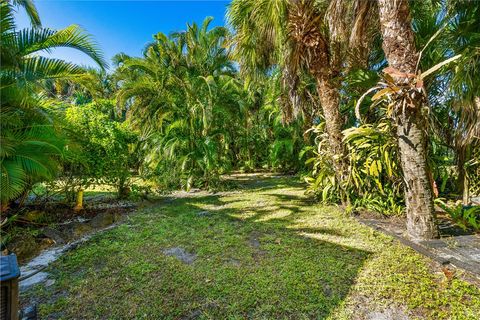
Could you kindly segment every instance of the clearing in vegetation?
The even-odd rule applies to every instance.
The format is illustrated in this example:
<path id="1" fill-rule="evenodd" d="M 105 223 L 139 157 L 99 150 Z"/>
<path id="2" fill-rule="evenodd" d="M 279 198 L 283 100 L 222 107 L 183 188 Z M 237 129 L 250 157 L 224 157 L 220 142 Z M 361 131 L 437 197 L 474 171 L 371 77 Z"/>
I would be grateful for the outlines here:
<path id="1" fill-rule="evenodd" d="M 480 289 L 453 276 L 447 276 L 430 261 L 389 237 L 362 225 L 333 206 L 314 205 L 304 194 L 304 186 L 294 177 L 239 175 L 234 179 L 240 188 L 233 192 L 211 193 L 202 192 L 182 193 L 141 209 L 119 226 L 96 236 L 86 244 L 67 254 L 48 269 L 55 282 L 49 287 L 39 286 L 23 294 L 23 303 L 31 297 L 41 302 L 39 310 L 42 318 L 57 319 L 330 319 L 478 319 L 480 315 Z"/>

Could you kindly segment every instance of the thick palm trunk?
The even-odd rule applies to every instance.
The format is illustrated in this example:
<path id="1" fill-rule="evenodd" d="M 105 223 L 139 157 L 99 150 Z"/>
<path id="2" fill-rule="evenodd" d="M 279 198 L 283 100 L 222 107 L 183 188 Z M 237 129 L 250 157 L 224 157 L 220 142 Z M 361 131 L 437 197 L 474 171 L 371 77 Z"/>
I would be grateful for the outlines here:
<path id="1" fill-rule="evenodd" d="M 289 79 L 297 72 L 300 66 L 307 67 L 311 75 L 315 77 L 321 105 L 326 124 L 330 152 L 332 153 L 336 178 L 340 184 L 348 178 L 348 160 L 347 153 L 342 141 L 343 137 L 342 128 L 344 123 L 340 111 L 340 100 L 339 85 L 331 80 L 341 75 L 342 64 L 339 60 L 340 54 L 340 47 L 337 41 L 328 37 L 325 33 L 324 26 L 318 18 L 321 11 L 317 11 L 315 1 L 293 1 L 289 4 L 288 23 L 288 34 L 290 39 L 294 44 L 290 59 L 296 70 L 284 78 Z M 342 202 L 347 205 L 348 201 L 345 192 L 341 192 Z"/>
<path id="2" fill-rule="evenodd" d="M 334 164 L 338 181 L 340 182 L 347 178 L 348 172 L 348 168 L 346 149 L 342 141 L 343 139 L 342 127 L 344 123 L 340 111 L 340 97 L 338 89 L 327 79 L 323 78 L 319 78 L 317 81 L 317 90 L 319 94 L 321 106 L 322 108 L 326 123 L 326 128 L 329 139 L 330 149 L 334 157 Z"/>
<path id="3" fill-rule="evenodd" d="M 403 107 L 401 100 L 396 107 L 397 113 L 397 130 L 401 161 L 405 184 L 405 192 L 407 211 L 407 230 L 410 237 L 417 240 L 434 238 L 438 236 L 438 230 L 436 225 L 432 189 L 427 170 L 425 123 L 421 110 L 425 97 L 416 91 L 414 99 L 414 107 Z M 408 0 L 378 0 L 380 20 L 383 38 L 383 48 L 390 67 L 394 69 L 398 74 L 403 73 L 407 75 L 414 75 L 418 56 L 414 41 L 414 35 L 412 31 Z M 409 77 L 397 75 L 393 77 L 397 83 L 404 84 L 410 81 Z"/>
<path id="4" fill-rule="evenodd" d="M 465 165 L 470 158 L 470 145 L 465 146 L 461 146 L 457 151 L 457 167 L 458 173 L 457 188 L 459 192 L 462 196 L 462 201 L 464 205 L 469 205 L 469 182 L 466 170 Z"/>
<path id="5" fill-rule="evenodd" d="M 397 133 L 400 152 L 401 163 L 405 182 L 405 192 L 407 211 L 407 230 L 410 237 L 417 240 L 434 238 L 438 236 L 434 213 L 432 185 L 427 172 L 426 153 L 426 139 L 424 131 L 425 125 L 422 115 L 419 110 L 412 110 L 410 114 L 406 114 L 405 118 L 397 120 Z"/>

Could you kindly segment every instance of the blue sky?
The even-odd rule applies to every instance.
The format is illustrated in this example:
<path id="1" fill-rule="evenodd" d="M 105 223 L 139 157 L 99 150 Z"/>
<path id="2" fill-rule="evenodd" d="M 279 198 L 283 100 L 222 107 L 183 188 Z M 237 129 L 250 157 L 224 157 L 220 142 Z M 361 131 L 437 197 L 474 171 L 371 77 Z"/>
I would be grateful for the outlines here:
<path id="1" fill-rule="evenodd" d="M 174 1 L 143 1 L 129 0 L 118 1 L 50 0 L 36 0 L 35 3 L 39 12 L 43 26 L 55 29 L 63 28 L 71 24 L 78 24 L 89 32 L 99 44 L 109 62 L 111 57 L 117 53 L 124 52 L 130 55 L 139 56 L 145 44 L 152 40 L 152 35 L 158 32 L 171 33 L 169 32 L 184 30 L 187 22 L 194 22 L 201 23 L 206 16 L 214 16 L 212 26 L 225 24 L 225 12 L 229 1 L 184 1 L 180 0 Z M 53 52 L 53 56 L 85 65 L 94 66 L 93 61 L 81 53 L 68 49 L 58 49 Z M 29 27 L 29 21 L 23 12 L 19 12 L 17 16 L 17 27 Z"/>

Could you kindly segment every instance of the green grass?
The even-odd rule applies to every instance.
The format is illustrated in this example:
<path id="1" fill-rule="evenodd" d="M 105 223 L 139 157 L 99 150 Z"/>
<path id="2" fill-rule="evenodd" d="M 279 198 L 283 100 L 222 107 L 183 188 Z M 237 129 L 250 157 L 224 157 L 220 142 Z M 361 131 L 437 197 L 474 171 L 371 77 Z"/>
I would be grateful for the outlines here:
<path id="1" fill-rule="evenodd" d="M 40 306 L 41 316 L 69 319 L 179 319 L 183 318 L 218 319 L 358 319 L 372 311 L 395 307 L 410 313 L 411 318 L 448 319 L 478 319 L 480 315 L 480 289 L 457 279 L 449 280 L 430 266 L 430 261 L 386 236 L 361 225 L 335 208 L 312 204 L 303 195 L 303 187 L 293 179 L 281 178 L 265 178 L 256 182 L 250 181 L 242 192 L 211 194 L 199 193 L 194 196 L 167 201 L 142 209 L 122 225 L 95 237 L 91 241 L 65 256 L 50 268 L 56 283 L 48 288 L 39 287 L 31 293 L 44 302 Z M 188 266 L 174 257 L 163 255 L 163 249 L 179 246 L 197 255 L 196 261 Z M 208 211 L 211 216 L 197 216 L 200 211 Z"/>

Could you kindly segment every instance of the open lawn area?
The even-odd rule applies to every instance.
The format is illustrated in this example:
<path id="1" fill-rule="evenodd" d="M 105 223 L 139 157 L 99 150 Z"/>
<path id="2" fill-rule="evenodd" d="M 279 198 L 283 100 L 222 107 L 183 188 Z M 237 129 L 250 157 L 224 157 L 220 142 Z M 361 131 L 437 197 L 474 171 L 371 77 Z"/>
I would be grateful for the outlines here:
<path id="1" fill-rule="evenodd" d="M 90 241 L 67 254 L 48 268 L 54 283 L 48 287 L 41 285 L 23 294 L 23 301 L 32 296 L 40 301 L 39 311 L 42 318 L 53 319 L 414 319 L 478 319 L 480 315 L 480 289 L 461 280 L 456 276 L 448 277 L 430 261 L 389 237 L 362 225 L 336 208 L 314 203 L 304 196 L 304 186 L 292 177 L 240 175 L 234 179 L 238 186 L 235 191 L 212 194 L 204 192 L 180 193 L 160 200 L 139 210 L 118 227 L 97 235 Z"/>

